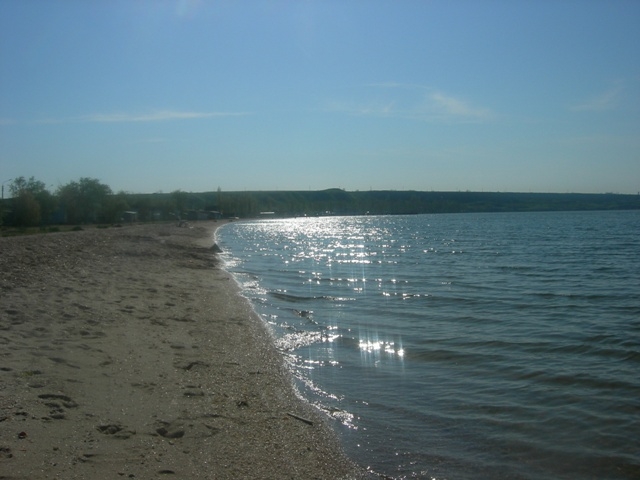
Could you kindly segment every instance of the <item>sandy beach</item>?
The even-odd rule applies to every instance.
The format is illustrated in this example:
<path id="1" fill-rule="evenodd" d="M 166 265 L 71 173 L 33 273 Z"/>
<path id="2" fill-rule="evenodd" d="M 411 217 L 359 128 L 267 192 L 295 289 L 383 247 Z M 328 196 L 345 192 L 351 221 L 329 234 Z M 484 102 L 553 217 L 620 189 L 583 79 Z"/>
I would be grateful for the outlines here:
<path id="1" fill-rule="evenodd" d="M 33 479 L 202 478 L 206 479 L 269 478 L 314 479 L 362 478 L 363 472 L 345 457 L 334 434 L 316 410 L 295 396 L 288 372 L 267 331 L 228 273 L 219 267 L 213 248 L 213 230 L 222 223 L 201 222 L 188 229 L 174 224 L 128 226 L 18 237 L 0 238 L 0 479 Z"/>

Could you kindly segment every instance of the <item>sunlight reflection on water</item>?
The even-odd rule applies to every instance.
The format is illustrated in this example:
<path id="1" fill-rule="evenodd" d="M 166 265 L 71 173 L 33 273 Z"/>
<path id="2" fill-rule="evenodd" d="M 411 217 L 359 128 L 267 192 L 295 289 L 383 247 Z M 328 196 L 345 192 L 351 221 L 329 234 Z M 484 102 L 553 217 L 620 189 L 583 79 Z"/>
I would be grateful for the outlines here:
<path id="1" fill-rule="evenodd" d="M 633 212 L 554 213 L 324 218 L 251 222 L 234 226 L 228 257 L 233 272 L 265 321 L 271 326 L 303 396 L 342 425 L 350 452 L 377 470 L 401 478 L 562 478 L 581 479 L 590 475 L 611 478 L 637 478 L 636 457 L 629 429 L 638 423 L 629 414 L 637 402 L 639 357 L 637 337 L 639 252 L 640 215 Z M 585 436 L 586 428 L 599 434 Z"/>

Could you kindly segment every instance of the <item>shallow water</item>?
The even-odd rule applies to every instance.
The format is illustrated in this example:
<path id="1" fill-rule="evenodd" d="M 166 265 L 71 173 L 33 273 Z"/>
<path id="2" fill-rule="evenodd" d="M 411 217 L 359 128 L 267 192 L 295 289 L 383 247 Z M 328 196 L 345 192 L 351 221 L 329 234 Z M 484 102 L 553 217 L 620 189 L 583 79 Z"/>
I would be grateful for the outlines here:
<path id="1" fill-rule="evenodd" d="M 301 394 L 332 416 L 349 455 L 374 471 L 398 478 L 473 479 L 482 478 L 529 479 L 640 478 L 640 211 L 618 212 L 568 212 L 299 218 L 230 223 L 217 231 L 227 264 L 262 317 L 272 328 L 279 346 L 292 366 Z"/>

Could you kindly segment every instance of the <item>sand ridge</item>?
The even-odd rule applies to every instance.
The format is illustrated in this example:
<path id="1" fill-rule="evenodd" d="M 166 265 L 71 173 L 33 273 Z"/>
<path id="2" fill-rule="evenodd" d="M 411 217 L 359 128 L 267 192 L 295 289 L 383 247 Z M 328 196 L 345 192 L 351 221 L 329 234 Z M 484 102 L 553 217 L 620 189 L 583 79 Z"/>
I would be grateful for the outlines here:
<path id="1" fill-rule="evenodd" d="M 317 411 L 295 397 L 288 374 L 270 336 L 227 272 L 218 267 L 211 233 L 221 223 L 203 222 L 186 229 L 173 224 L 130 226 L 0 239 L 0 479 L 90 478 L 94 479 L 121 478 L 361 478 L 364 473 L 344 456 L 334 435 Z"/>

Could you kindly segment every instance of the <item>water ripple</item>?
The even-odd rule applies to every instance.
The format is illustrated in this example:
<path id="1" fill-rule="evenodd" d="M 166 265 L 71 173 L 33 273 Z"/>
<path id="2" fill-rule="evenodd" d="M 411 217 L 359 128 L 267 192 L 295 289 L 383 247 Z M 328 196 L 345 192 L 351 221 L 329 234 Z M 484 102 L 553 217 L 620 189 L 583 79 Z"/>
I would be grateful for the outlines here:
<path id="1" fill-rule="evenodd" d="M 334 217 L 243 222 L 222 227 L 219 239 L 230 268 L 273 330 L 277 344 L 292 368 L 300 391 L 339 425 L 348 453 L 377 472 L 400 478 L 511 479 L 572 478 L 640 479 L 640 419 L 640 212 L 620 212 L 429 215 L 389 217 Z"/>

